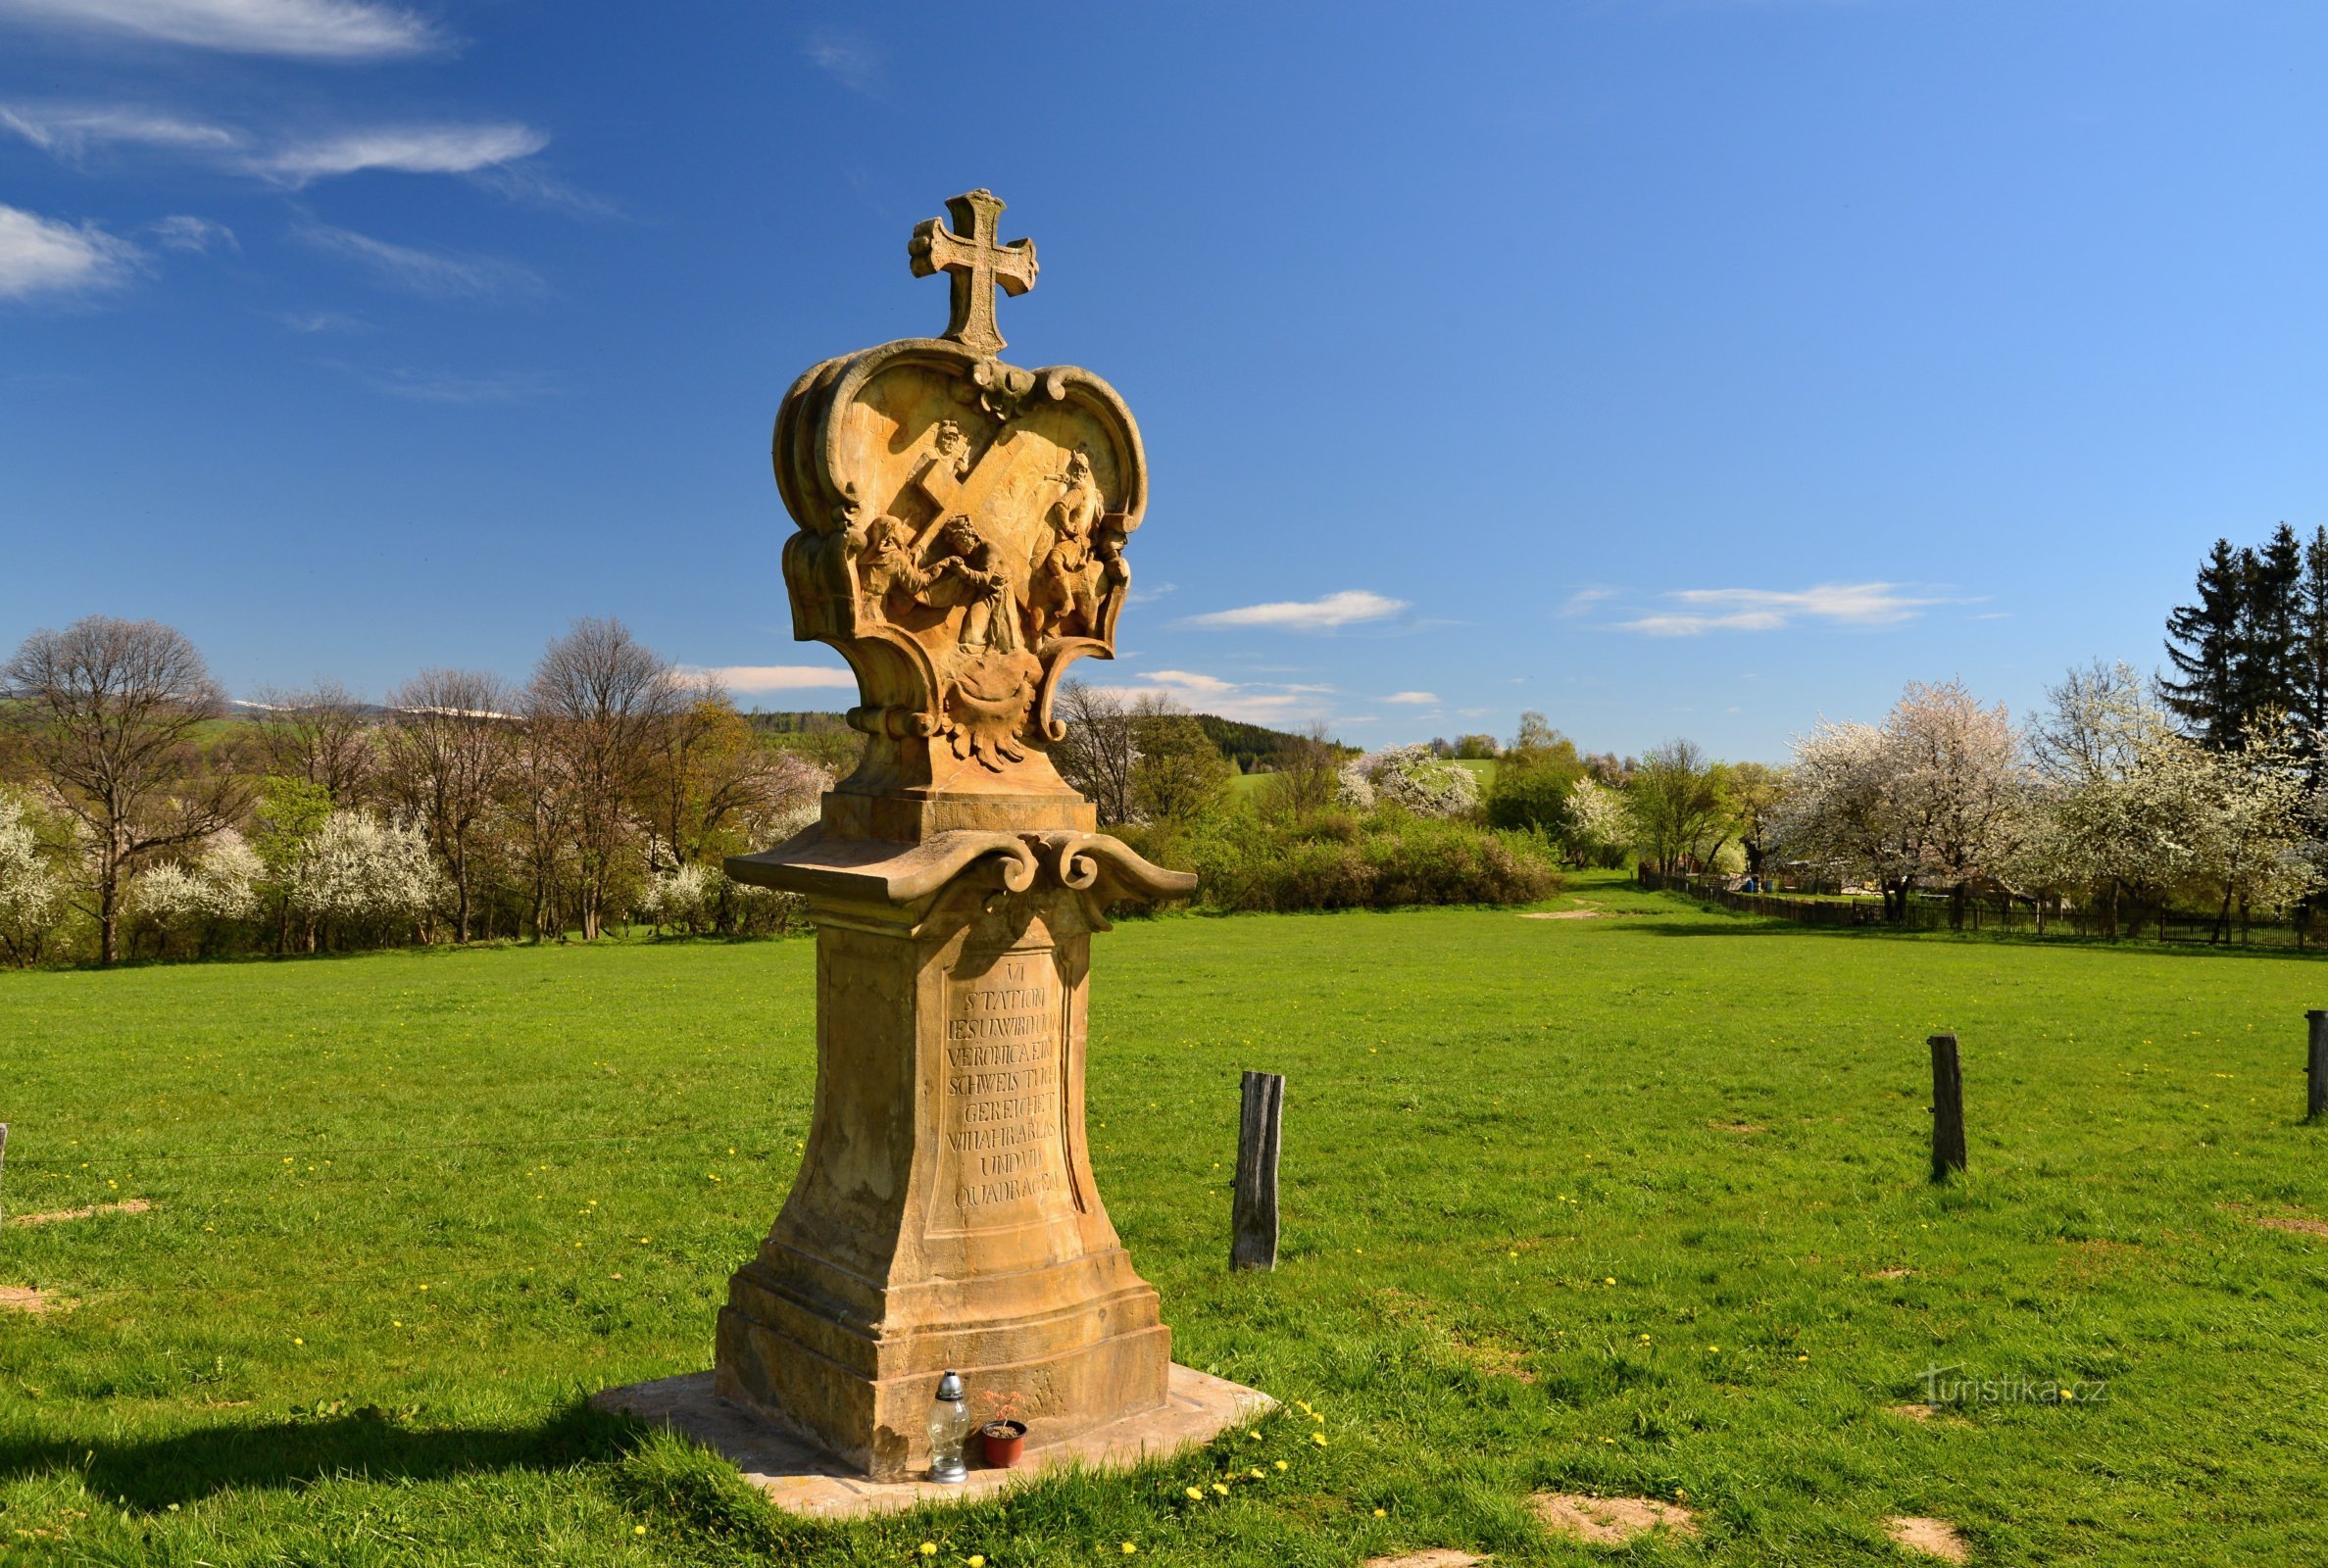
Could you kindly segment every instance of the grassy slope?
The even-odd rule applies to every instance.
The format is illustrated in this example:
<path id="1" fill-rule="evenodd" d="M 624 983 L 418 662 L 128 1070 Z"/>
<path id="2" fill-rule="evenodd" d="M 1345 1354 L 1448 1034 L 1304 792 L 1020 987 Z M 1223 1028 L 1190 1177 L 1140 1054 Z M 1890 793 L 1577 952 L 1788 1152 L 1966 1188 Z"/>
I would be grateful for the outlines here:
<path id="1" fill-rule="evenodd" d="M 2302 1010 L 2328 998 L 2328 974 L 2301 960 L 1796 933 L 1594 883 L 1581 897 L 1642 918 L 1541 922 L 1484 910 L 1131 922 L 1101 940 L 1090 1096 L 1102 1188 L 1188 1359 L 1322 1409 L 1330 1446 L 1311 1446 L 1298 1413 L 1234 1451 L 1271 1477 L 1200 1506 L 1179 1494 L 1230 1462 L 1211 1453 L 1129 1483 L 1057 1483 L 1008 1506 L 839 1529 L 779 1520 L 703 1457 L 576 1411 L 591 1389 L 706 1365 L 712 1310 L 787 1186 L 811 1093 L 809 943 L 401 955 L 312 962 L 0 976 L 0 1116 L 12 1120 L 8 1209 L 148 1197 L 153 1214 L 0 1232 L 0 1278 L 82 1298 L 69 1315 L 0 1318 L 0 1555 L 115 1562 L 906 1561 L 921 1539 L 997 1565 L 1088 1563 L 1129 1538 L 1161 1563 L 1346 1564 L 1400 1544 L 1464 1545 L 1517 1563 L 1595 1560 L 1533 1532 L 1518 1504 L 1531 1488 L 1687 1494 L 1708 1516 L 1704 1547 L 1641 1547 L 1635 1560 L 1886 1563 L 1885 1514 L 1937 1513 L 1966 1528 L 1980 1561 L 2247 1562 L 2328 1558 L 2311 1480 L 2328 1468 L 2321 1429 L 2328 1242 L 2254 1227 L 2225 1205 L 2328 1215 L 2328 1133 L 2299 1127 Z M 1286 1261 L 1272 1277 L 1223 1274 L 1238 1068 L 1287 1072 Z M 1956 1361 L 1977 1376 L 2106 1380 L 2101 1404 L 1993 1406 L 1921 1425 L 1883 1412 L 1918 1395 L 1917 1370 Z M 1946 1026 L 1964 1037 L 1973 1176 L 1957 1189 L 1925 1186 L 1925 1033 Z"/>

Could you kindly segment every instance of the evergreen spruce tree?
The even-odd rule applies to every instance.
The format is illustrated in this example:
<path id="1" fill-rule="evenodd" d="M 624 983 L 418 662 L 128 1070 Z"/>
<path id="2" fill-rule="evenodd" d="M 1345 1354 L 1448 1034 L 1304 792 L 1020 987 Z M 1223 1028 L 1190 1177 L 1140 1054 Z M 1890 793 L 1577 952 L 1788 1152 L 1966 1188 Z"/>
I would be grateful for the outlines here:
<path id="1" fill-rule="evenodd" d="M 2294 530 L 2283 521 L 2260 552 L 2242 552 L 2248 577 L 2244 608 L 2238 679 L 2241 734 L 2254 733 L 2256 719 L 2269 712 L 2296 715 L 2303 701 L 2302 591 L 2304 554 Z"/>
<path id="2" fill-rule="evenodd" d="M 2306 545 L 2300 600 L 2302 647 L 2299 671 L 2302 701 L 2295 712 L 2299 745 L 2305 757 L 2313 785 L 2319 784 L 2328 751 L 2323 744 L 2323 732 L 2328 730 L 2328 525 L 2322 525 Z"/>
<path id="3" fill-rule="evenodd" d="M 2218 751 L 2236 746 L 2243 729 L 2243 645 L 2250 618 L 2246 612 L 2252 552 L 2235 551 L 2226 539 L 2218 539 L 2197 578 L 2197 603 L 2175 608 L 2167 622 L 2166 654 L 2179 679 L 2159 681 L 2160 697 L 2196 741 Z"/>

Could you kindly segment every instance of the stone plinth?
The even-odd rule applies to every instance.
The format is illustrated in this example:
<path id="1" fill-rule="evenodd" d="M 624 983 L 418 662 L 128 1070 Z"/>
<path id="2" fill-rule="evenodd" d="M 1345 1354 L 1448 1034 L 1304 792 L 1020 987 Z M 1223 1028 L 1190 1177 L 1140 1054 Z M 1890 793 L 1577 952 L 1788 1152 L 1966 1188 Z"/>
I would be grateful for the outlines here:
<path id="1" fill-rule="evenodd" d="M 926 1418 L 942 1371 L 961 1371 L 976 1418 L 1015 1417 L 1047 1445 L 1165 1406 L 1171 1349 L 1155 1292 L 1134 1270 L 1095 1187 L 1085 1139 L 1084 1077 L 1089 943 L 1106 892 L 1182 892 L 1191 880 L 1156 869 L 1112 839 L 1087 834 L 943 833 L 917 846 L 826 840 L 817 828 L 775 851 L 727 862 L 736 878 L 807 893 L 818 933 L 818 1072 L 812 1125 L 798 1180 L 757 1257 L 736 1273 L 717 1333 L 717 1394 L 733 1404 L 800 1435 L 878 1482 L 898 1481 L 927 1469 Z"/>
<path id="2" fill-rule="evenodd" d="M 1077 1437 L 1028 1446 L 1019 1467 L 1002 1470 L 973 1467 L 964 1484 L 941 1485 L 922 1480 L 874 1482 L 815 1447 L 765 1424 L 715 1395 L 712 1374 L 692 1374 L 608 1391 L 593 1397 L 592 1406 L 666 1427 L 722 1455 L 777 1506 L 804 1516 L 840 1519 L 932 1503 L 979 1498 L 1061 1467 L 1116 1468 L 1163 1456 L 1210 1441 L 1226 1429 L 1273 1409 L 1276 1401 L 1249 1388 L 1177 1364 L 1171 1366 L 1167 1399 L 1160 1409 L 1091 1428 Z"/>

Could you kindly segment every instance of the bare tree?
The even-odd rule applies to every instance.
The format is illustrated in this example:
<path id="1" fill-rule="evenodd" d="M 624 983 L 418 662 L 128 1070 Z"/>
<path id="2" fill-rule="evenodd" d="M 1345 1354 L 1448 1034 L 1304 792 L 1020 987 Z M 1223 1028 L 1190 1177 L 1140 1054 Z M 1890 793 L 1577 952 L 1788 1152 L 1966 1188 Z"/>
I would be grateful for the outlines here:
<path id="1" fill-rule="evenodd" d="M 1066 726 L 1066 737 L 1052 748 L 1052 759 L 1064 778 L 1093 802 L 1101 822 L 1119 825 L 1133 819 L 1133 775 L 1139 760 L 1135 721 L 1129 708 L 1116 694 L 1071 679 L 1064 683 L 1055 698 L 1054 712 Z"/>
<path id="2" fill-rule="evenodd" d="M 577 619 L 570 633 L 547 646 L 527 690 L 527 718 L 558 755 L 571 792 L 569 825 L 576 859 L 578 912 L 585 941 L 600 934 L 609 889 L 626 864 L 631 807 L 649 776 L 657 734 L 678 707 L 679 687 L 670 665 L 611 617 Z"/>
<path id="3" fill-rule="evenodd" d="M 1672 873 L 1687 856 L 1709 865 L 1735 829 L 1727 796 L 1727 768 L 1709 760 L 1701 748 L 1688 739 L 1676 739 L 1651 750 L 1645 756 L 1628 791 L 1629 806 L 1640 836 L 1639 849 L 1659 872 Z"/>
<path id="4" fill-rule="evenodd" d="M 514 763 L 513 693 L 506 683 L 490 673 L 430 668 L 398 687 L 390 696 L 391 717 L 384 730 L 385 779 L 387 795 L 423 827 L 450 879 L 455 903 L 456 941 L 470 941 L 473 841 L 501 791 Z"/>
<path id="5" fill-rule="evenodd" d="M 670 710 L 656 727 L 651 742 L 652 754 L 640 802 L 655 840 L 651 858 L 678 865 L 706 860 L 715 842 L 725 831 L 759 815 L 789 791 L 794 771 L 783 766 L 784 755 L 761 743 L 717 677 L 706 674 L 675 681 Z"/>
<path id="6" fill-rule="evenodd" d="M 260 744 L 271 771 L 281 776 L 303 778 L 326 791 L 334 808 L 349 808 L 365 804 L 378 759 L 363 702 L 336 681 L 322 680 L 305 689 L 286 693 L 264 687 L 253 698 Z"/>
<path id="7" fill-rule="evenodd" d="M 1334 803 L 1339 783 L 1339 762 L 1325 723 L 1313 720 L 1289 741 L 1272 757 L 1273 766 L 1263 782 L 1263 805 L 1270 810 L 1300 820 Z"/>
<path id="8" fill-rule="evenodd" d="M 1233 768 L 1194 716 L 1164 695 L 1143 695 L 1133 702 L 1128 719 L 1136 739 L 1137 759 L 1131 773 L 1132 807 L 1148 821 L 1190 822 L 1220 804 L 1227 794 Z"/>
<path id="9" fill-rule="evenodd" d="M 223 710 L 224 697 L 198 652 L 181 633 L 158 623 L 89 615 L 61 632 L 41 629 L 28 636 L 0 673 L 21 699 L 8 711 L 62 806 L 84 829 L 85 906 L 99 924 L 101 964 L 119 957 L 119 925 L 124 881 L 152 857 L 199 842 L 233 821 L 246 805 L 247 789 L 239 777 L 207 766 L 198 744 L 198 727 Z"/>

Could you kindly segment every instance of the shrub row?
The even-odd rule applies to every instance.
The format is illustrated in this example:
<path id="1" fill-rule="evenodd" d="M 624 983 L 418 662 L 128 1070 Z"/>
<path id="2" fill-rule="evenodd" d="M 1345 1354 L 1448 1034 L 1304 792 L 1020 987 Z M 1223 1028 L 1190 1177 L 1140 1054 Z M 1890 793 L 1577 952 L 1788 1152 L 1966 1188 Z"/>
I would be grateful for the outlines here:
<path id="1" fill-rule="evenodd" d="M 1562 882 L 1549 842 L 1536 833 L 1495 830 L 1463 819 L 1431 819 L 1387 807 L 1365 814 L 1330 808 L 1294 823 L 1250 812 L 1222 812 L 1190 824 L 1160 824 L 1119 830 L 1126 841 L 1156 862 L 1196 871 L 1201 879 L 1196 906 L 1216 910 L 1290 911 L 1432 905 L 1530 903 L 1558 892 Z"/>

